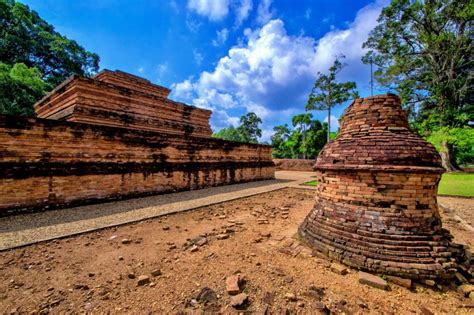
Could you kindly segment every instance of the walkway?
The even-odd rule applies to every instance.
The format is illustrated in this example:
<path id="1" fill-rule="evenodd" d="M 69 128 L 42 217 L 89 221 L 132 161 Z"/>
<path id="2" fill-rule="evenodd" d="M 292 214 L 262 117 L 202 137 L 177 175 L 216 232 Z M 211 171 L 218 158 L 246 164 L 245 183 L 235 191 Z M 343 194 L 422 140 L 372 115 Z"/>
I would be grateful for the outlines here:
<path id="1" fill-rule="evenodd" d="M 290 187 L 313 189 L 313 187 L 299 185 L 310 180 L 314 173 L 310 172 L 276 171 L 276 180 L 271 180 L 223 186 L 209 188 L 205 189 L 139 198 L 71 208 L 55 210 L 45 212 L 12 216 L 0 218 L 0 250 L 4 250 L 34 243 L 119 225 L 178 212 L 185 211 L 214 204 Z"/>

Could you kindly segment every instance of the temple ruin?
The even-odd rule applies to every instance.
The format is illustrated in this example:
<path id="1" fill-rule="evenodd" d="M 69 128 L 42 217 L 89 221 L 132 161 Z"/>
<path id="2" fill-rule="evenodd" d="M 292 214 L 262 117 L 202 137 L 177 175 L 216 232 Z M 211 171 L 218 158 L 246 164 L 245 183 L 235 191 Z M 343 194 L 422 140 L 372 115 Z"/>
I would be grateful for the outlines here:
<path id="1" fill-rule="evenodd" d="M 119 71 L 106 70 L 91 78 L 73 76 L 61 84 L 35 105 L 38 119 L 0 115 L 0 215 L 21 211 L 62 207 L 100 201 L 203 188 L 213 186 L 274 178 L 274 165 L 272 161 L 270 146 L 232 142 L 211 138 L 211 128 L 209 122 L 211 111 L 173 101 L 167 98 L 171 90 L 151 83 L 147 80 Z"/>
<path id="2" fill-rule="evenodd" d="M 440 157 L 434 147 L 409 130 L 406 112 L 400 107 L 400 99 L 393 94 L 356 99 L 346 110 L 338 137 L 332 142 L 326 145 L 318 157 L 315 165 L 318 181 L 314 207 L 299 228 L 299 235 L 308 243 L 331 258 L 353 267 L 378 273 L 417 279 L 448 279 L 454 276 L 459 261 L 463 260 L 464 250 L 462 245 L 452 243 L 450 233 L 442 227 L 436 198 L 438 184 L 443 172 Z"/>

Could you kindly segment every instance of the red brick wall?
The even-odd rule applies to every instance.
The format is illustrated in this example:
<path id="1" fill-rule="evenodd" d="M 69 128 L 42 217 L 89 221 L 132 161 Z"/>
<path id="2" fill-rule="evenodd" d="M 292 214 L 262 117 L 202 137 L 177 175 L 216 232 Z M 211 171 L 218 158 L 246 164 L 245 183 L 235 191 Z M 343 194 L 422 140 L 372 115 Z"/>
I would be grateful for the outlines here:
<path id="1" fill-rule="evenodd" d="M 302 171 L 313 171 L 313 167 L 315 162 L 315 160 L 311 159 L 273 159 L 275 166 L 277 170 L 281 170 Z"/>
<path id="2" fill-rule="evenodd" d="M 0 116 L 0 215 L 14 210 L 59 207 L 90 202 L 182 190 L 187 190 L 226 184 L 274 178 L 274 165 L 271 158 L 271 150 L 270 146 L 233 143 L 217 139 L 175 135 L 164 133 L 99 126 L 40 119 L 29 119 L 7 116 Z"/>

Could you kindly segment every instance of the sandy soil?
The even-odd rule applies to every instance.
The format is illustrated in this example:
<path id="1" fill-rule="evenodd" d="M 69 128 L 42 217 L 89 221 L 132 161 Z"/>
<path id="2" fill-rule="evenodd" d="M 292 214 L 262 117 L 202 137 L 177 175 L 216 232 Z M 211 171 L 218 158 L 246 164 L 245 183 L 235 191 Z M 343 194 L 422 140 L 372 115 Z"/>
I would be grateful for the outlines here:
<path id="1" fill-rule="evenodd" d="M 226 313 L 248 312 L 261 314 L 266 311 L 275 314 L 286 310 L 308 314 L 316 313 L 315 304 L 321 300 L 333 313 L 405 314 L 410 313 L 472 313 L 469 301 L 454 290 L 443 292 L 418 284 L 413 291 L 391 284 L 391 291 L 385 291 L 359 284 L 357 271 L 352 270 L 345 276 L 332 272 L 326 260 L 310 256 L 307 249 L 297 251 L 294 256 L 280 250 L 295 241 L 293 237 L 299 224 L 312 207 L 312 191 L 289 188 L 168 216 L 30 246 L 0 253 L 0 312 L 50 313 L 150 313 L 163 314 L 205 310 Z M 249 300 L 238 311 L 230 305 L 230 297 L 226 292 L 226 277 L 239 273 L 243 281 L 241 286 Z M 460 225 L 453 215 L 456 211 L 456 202 L 447 200 L 444 205 L 453 205 L 447 225 L 454 233 L 456 240 L 474 240 L 474 233 Z M 138 286 L 138 278 L 142 275 L 149 276 L 149 283 Z M 205 237 L 205 244 L 192 246 L 190 241 L 203 242 Z M 208 289 L 206 294 L 199 294 L 205 288 L 210 288 L 216 296 Z"/>

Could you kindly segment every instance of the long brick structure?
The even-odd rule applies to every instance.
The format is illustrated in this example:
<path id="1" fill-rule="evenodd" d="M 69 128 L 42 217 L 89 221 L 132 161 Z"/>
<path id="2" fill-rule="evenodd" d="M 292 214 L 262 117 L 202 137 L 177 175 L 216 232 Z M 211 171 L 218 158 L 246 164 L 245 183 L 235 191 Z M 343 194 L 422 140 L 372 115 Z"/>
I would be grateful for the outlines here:
<path id="1" fill-rule="evenodd" d="M 119 71 L 104 70 L 92 78 L 72 76 L 57 87 L 34 106 L 37 117 L 51 119 L 127 128 L 163 132 L 175 134 L 211 137 L 212 131 L 209 122 L 211 111 L 188 105 L 168 99 L 170 89 L 153 84 L 145 79 Z"/>
<path id="2" fill-rule="evenodd" d="M 406 113 L 401 108 L 399 99 L 395 94 L 356 99 L 345 112 L 340 133 L 336 139 L 324 147 L 315 164 L 319 184 L 317 188 L 314 207 L 299 228 L 300 237 L 333 259 L 354 267 L 379 273 L 419 279 L 453 278 L 459 260 L 463 259 L 464 251 L 462 245 L 452 243 L 450 233 L 442 227 L 436 197 L 438 183 L 443 172 L 440 158 L 434 147 L 409 130 Z"/>
<path id="3" fill-rule="evenodd" d="M 143 79 L 120 72 L 105 71 L 92 79 L 73 77 L 62 84 L 35 106 L 38 116 L 51 119 L 35 119 L 0 115 L 0 216 L 27 210 L 48 209 L 94 202 L 185 190 L 197 189 L 206 187 L 274 178 L 274 164 L 271 157 L 271 146 L 247 144 L 219 140 L 210 137 L 209 112 L 167 99 L 170 90 L 151 84 Z M 98 107 L 103 114 L 97 114 Z M 129 117 L 122 120 L 117 117 Z M 112 115 L 121 112 L 119 116 Z"/>

